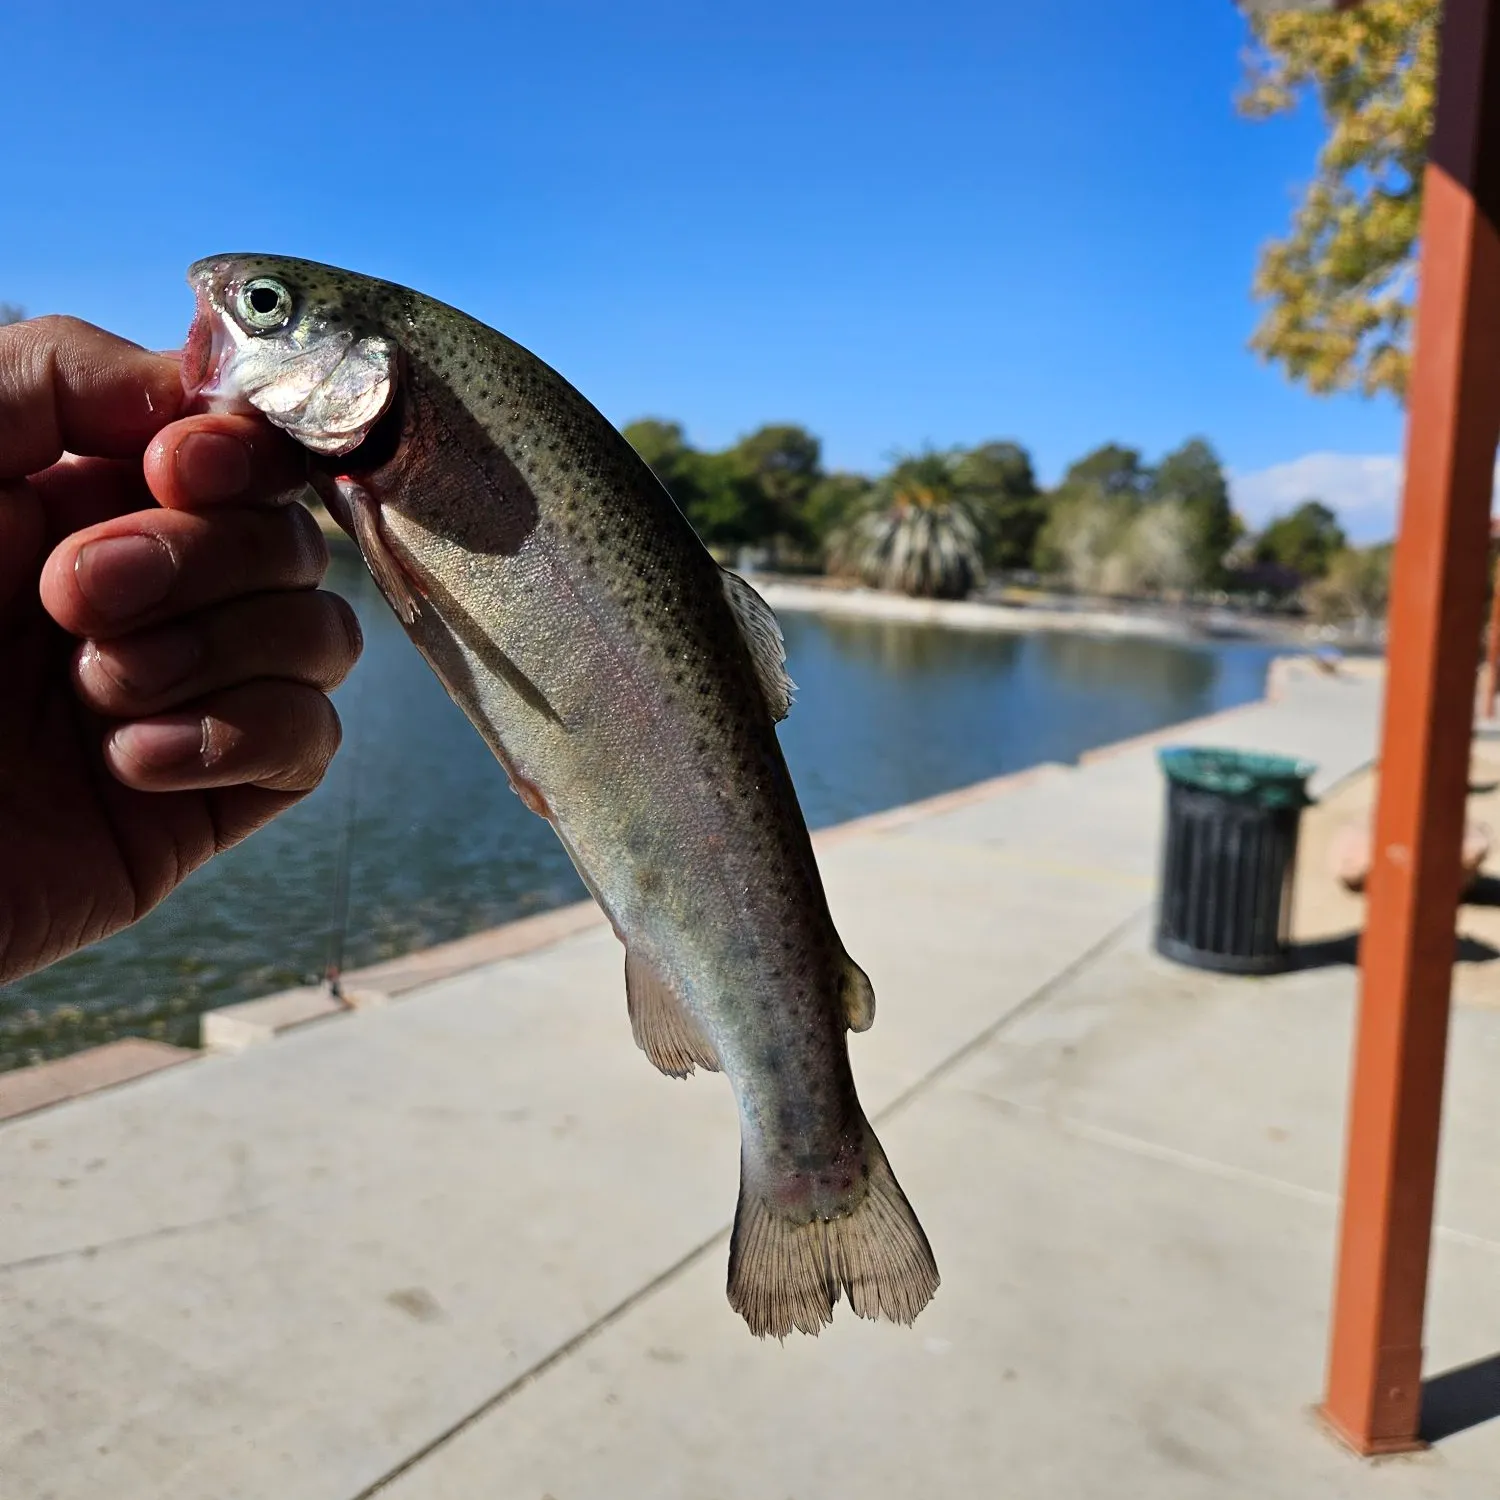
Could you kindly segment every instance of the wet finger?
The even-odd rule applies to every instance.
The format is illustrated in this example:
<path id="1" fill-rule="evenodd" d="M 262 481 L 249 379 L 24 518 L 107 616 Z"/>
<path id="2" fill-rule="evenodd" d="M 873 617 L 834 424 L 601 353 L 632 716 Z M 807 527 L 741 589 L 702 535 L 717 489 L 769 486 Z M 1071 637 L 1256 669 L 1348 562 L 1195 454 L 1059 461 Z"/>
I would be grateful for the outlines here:
<path id="1" fill-rule="evenodd" d="M 209 695 L 173 713 L 146 718 L 115 727 L 106 737 L 104 752 L 109 769 L 123 784 L 142 791 L 181 791 L 247 785 L 280 792 L 306 792 L 319 784 L 341 740 L 339 718 L 327 697 L 316 689 L 292 682 L 258 681 Z"/>
<path id="2" fill-rule="evenodd" d="M 93 325 L 69 317 L 41 317 L 0 328 L 0 478 L 21 478 L 54 464 L 64 451 L 102 457 L 129 457 L 141 454 L 151 437 L 180 412 L 185 402 L 178 362 L 146 351 Z"/>
<path id="3" fill-rule="evenodd" d="M 308 460 L 305 450 L 261 418 L 237 414 L 201 414 L 181 419 L 164 428 L 150 443 L 144 459 L 145 478 L 153 496 L 161 505 L 175 509 L 191 509 L 231 502 L 237 504 L 285 504 L 306 492 Z"/>
<path id="4" fill-rule="evenodd" d="M 158 509 L 115 518 L 64 539 L 48 558 L 42 570 L 41 593 L 44 606 L 62 628 L 80 636 L 102 640 L 178 617 L 242 595 L 316 587 L 326 569 L 329 553 L 316 523 L 302 506 L 279 509 L 221 508 L 204 513 Z"/>
<path id="5" fill-rule="evenodd" d="M 75 683 L 84 705 L 109 718 L 125 719 L 157 714 L 217 690 L 260 679 L 283 679 L 327 692 L 341 684 L 358 659 L 363 638 L 351 607 L 337 596 L 320 590 L 250 596 L 207 609 L 178 622 L 102 642 L 86 642 L 75 657 Z"/>

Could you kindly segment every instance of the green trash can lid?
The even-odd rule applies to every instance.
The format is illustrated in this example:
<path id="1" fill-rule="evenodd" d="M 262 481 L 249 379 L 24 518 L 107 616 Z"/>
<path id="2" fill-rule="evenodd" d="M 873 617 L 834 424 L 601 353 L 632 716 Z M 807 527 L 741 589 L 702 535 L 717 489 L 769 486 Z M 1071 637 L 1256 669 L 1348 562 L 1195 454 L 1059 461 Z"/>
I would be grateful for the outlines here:
<path id="1" fill-rule="evenodd" d="M 1159 751 L 1159 762 L 1167 778 L 1175 783 L 1237 799 L 1251 800 L 1265 807 L 1303 806 L 1311 801 L 1304 784 L 1317 768 L 1314 762 L 1279 755 L 1214 748 L 1173 747 Z"/>

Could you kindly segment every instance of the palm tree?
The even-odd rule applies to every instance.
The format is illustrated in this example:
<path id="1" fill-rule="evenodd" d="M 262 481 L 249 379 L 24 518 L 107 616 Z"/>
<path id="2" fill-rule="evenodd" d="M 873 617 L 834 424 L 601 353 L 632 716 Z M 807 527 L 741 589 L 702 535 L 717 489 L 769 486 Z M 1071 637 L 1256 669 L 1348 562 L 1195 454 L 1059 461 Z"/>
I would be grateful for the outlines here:
<path id="1" fill-rule="evenodd" d="M 984 583 L 981 534 L 963 500 L 955 476 L 955 459 L 947 454 L 929 453 L 903 460 L 874 487 L 869 505 L 829 539 L 828 569 L 836 575 L 856 577 L 868 585 L 920 597 L 959 599 Z"/>

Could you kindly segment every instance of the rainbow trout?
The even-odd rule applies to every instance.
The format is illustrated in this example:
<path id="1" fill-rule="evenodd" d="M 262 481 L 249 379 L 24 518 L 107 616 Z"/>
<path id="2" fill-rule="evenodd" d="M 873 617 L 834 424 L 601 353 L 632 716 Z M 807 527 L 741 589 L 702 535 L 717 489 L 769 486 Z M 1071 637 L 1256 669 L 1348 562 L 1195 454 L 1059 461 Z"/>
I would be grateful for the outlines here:
<path id="1" fill-rule="evenodd" d="M 782 637 L 772 612 L 748 584 L 718 566 L 648 467 L 586 398 L 526 349 L 458 311 L 399 286 L 297 259 L 228 254 L 190 268 L 199 308 L 183 354 L 184 384 L 209 408 L 257 410 L 311 451 L 318 490 L 356 542 L 377 585 L 446 689 L 484 737 L 527 806 L 548 820 L 624 945 L 627 1007 L 636 1042 L 664 1074 L 722 1069 L 734 1090 L 741 1127 L 741 1184 L 729 1257 L 728 1300 L 758 1336 L 820 1331 L 843 1293 L 859 1316 L 911 1323 L 939 1284 L 931 1249 L 862 1110 L 852 1079 L 846 1033 L 872 1024 L 874 993 L 837 935 L 775 727 L 791 704 Z"/>

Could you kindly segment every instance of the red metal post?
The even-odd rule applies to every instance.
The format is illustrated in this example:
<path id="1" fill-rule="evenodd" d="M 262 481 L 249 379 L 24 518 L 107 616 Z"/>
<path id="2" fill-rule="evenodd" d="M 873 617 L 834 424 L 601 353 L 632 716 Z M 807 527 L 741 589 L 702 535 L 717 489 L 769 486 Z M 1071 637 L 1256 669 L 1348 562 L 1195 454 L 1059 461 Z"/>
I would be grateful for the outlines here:
<path id="1" fill-rule="evenodd" d="M 1485 673 L 1483 681 L 1481 717 L 1487 721 L 1494 720 L 1497 692 L 1500 688 L 1500 560 L 1491 570 L 1491 610 L 1487 641 Z"/>
<path id="2" fill-rule="evenodd" d="M 1468 771 L 1497 438 L 1500 434 L 1500 243 L 1496 184 L 1500 171 L 1500 0 L 1448 0 L 1442 21 L 1437 120 L 1424 185 L 1421 267 L 1406 449 L 1406 478 L 1393 572 L 1385 711 L 1367 925 L 1361 944 L 1361 991 L 1349 1119 L 1344 1203 L 1324 1417 L 1355 1450 L 1366 1455 L 1419 1446 L 1422 1340 Z"/>

